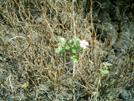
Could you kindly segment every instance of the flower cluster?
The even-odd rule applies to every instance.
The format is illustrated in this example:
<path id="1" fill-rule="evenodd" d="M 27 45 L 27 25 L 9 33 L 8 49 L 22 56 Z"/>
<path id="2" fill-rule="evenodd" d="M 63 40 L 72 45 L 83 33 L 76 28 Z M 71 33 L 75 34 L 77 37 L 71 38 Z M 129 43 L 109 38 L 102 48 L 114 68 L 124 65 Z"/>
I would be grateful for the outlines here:
<path id="1" fill-rule="evenodd" d="M 83 47 L 81 48 L 86 49 L 89 44 L 86 40 L 81 40 L 80 43 L 80 47 Z"/>

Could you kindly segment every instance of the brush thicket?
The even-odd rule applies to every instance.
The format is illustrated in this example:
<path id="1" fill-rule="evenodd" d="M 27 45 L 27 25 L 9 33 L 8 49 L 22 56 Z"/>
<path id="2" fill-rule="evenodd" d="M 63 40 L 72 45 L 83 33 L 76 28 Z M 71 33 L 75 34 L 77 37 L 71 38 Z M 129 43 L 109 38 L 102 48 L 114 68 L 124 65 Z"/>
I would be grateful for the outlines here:
<path id="1" fill-rule="evenodd" d="M 28 99 L 47 99 L 47 101 L 56 99 L 59 101 L 68 101 L 72 99 L 72 83 L 75 78 L 75 86 L 76 98 L 78 99 L 88 95 L 89 99 L 93 101 L 94 100 L 113 99 L 117 97 L 119 91 L 129 85 L 129 83 L 132 79 L 133 75 L 132 76 L 133 65 L 132 67 L 133 56 L 126 53 L 122 54 L 120 57 L 116 57 L 113 48 L 112 50 L 111 38 L 106 39 L 103 43 L 96 39 L 97 31 L 91 22 L 94 18 L 94 14 L 90 13 L 85 17 L 83 16 L 85 8 L 82 2 L 85 1 L 80 1 L 79 5 L 74 5 L 76 6 L 74 19 L 75 23 L 76 36 L 82 39 L 87 40 L 90 44 L 87 50 L 79 53 L 79 61 L 76 65 L 76 71 L 75 76 L 76 77 L 72 78 L 72 74 L 73 64 L 71 61 L 63 61 L 64 56 L 55 53 L 55 49 L 57 46 L 58 41 L 55 36 L 61 36 L 69 40 L 71 38 L 74 36 L 72 17 L 72 7 L 71 2 L 64 0 L 56 0 L 54 3 L 53 0 L 23 0 L 25 1 L 17 0 L 10 0 L 4 1 L 1 2 L 0 9 L 1 16 L 0 21 L 0 45 L 1 56 L 7 59 L 5 61 L 1 61 L 0 66 L 1 72 L 0 77 L 1 75 L 1 90 L 5 88 L 5 92 L 3 92 L 3 97 L 8 98 L 25 100 Z M 107 62 L 108 60 L 112 62 L 112 66 L 108 68 L 109 74 L 102 76 L 99 70 L 101 68 L 103 68 L 103 62 Z"/>

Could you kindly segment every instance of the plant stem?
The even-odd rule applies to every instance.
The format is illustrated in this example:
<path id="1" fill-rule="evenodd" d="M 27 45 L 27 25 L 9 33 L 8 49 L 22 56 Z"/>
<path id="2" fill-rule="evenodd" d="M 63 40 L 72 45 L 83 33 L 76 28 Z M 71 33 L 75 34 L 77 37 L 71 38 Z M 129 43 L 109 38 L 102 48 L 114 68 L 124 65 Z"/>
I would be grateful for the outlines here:
<path id="1" fill-rule="evenodd" d="M 72 9 L 73 7 L 72 13 L 72 17 L 73 27 L 72 25 L 73 29 L 74 37 L 76 37 L 76 33 L 75 26 L 75 17 L 74 4 L 75 0 L 73 0 L 72 3 Z"/>
<path id="2" fill-rule="evenodd" d="M 99 77 L 99 80 L 97 86 L 97 87 L 96 91 L 97 89 L 96 94 L 96 101 L 98 101 L 97 97 L 98 99 L 99 89 L 99 88 L 101 80 L 101 77 Z"/>
<path id="3" fill-rule="evenodd" d="M 76 65 L 74 61 L 73 68 L 73 85 L 72 83 L 73 87 L 73 101 L 75 101 L 76 97 L 75 99 L 75 67 Z"/>
<path id="4" fill-rule="evenodd" d="M 72 9 L 73 7 L 72 12 L 72 20 L 73 24 L 72 28 L 73 26 L 73 32 L 75 38 L 76 36 L 75 23 L 75 13 L 74 6 L 74 2 L 77 2 L 74 0 L 72 0 Z M 76 65 L 74 61 L 73 68 L 73 85 L 72 83 L 73 87 L 73 101 L 75 101 L 76 100 L 75 95 L 75 78 L 74 80 L 75 76 L 75 67 Z"/>

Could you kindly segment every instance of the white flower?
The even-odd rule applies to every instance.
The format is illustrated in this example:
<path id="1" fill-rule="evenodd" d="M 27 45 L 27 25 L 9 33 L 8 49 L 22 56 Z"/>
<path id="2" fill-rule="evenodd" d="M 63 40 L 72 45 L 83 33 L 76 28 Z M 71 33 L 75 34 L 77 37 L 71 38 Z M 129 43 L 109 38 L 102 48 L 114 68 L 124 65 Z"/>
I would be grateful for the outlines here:
<path id="1" fill-rule="evenodd" d="M 83 40 L 81 40 L 80 43 L 80 48 L 81 46 L 84 50 L 85 49 L 87 48 L 87 44 L 88 46 L 89 44 L 87 41 Z"/>
<path id="2" fill-rule="evenodd" d="M 66 42 L 65 38 L 61 38 L 63 37 L 60 38 L 62 41 L 63 42 L 65 43 Z"/>

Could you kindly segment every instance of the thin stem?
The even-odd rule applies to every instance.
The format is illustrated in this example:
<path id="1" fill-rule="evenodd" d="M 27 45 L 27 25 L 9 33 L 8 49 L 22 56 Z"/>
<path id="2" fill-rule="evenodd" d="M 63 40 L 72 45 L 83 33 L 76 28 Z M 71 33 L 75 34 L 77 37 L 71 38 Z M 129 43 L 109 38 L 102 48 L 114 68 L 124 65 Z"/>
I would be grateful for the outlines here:
<path id="1" fill-rule="evenodd" d="M 75 26 L 75 17 L 74 4 L 75 0 L 73 0 L 72 3 L 72 16 L 73 28 L 74 37 L 76 37 L 76 33 Z"/>
<path id="2" fill-rule="evenodd" d="M 90 6 L 89 4 L 90 8 L 90 12 L 91 22 L 92 34 L 92 50 L 91 48 L 92 55 L 93 57 L 92 57 L 94 61 L 94 53 L 93 54 L 94 49 L 94 45 L 95 33 L 93 25 L 93 21 L 92 12 L 92 0 L 90 0 Z"/>
<path id="3" fill-rule="evenodd" d="M 97 89 L 96 94 L 96 101 L 98 101 L 97 98 L 98 98 L 99 90 L 98 92 L 101 80 L 101 77 L 99 77 L 98 86 L 97 84 L 97 88 L 96 91 Z"/>
<path id="4" fill-rule="evenodd" d="M 74 4 L 75 0 L 72 0 L 72 10 L 73 8 L 72 13 L 72 17 L 73 27 L 72 25 L 73 29 L 74 37 L 76 37 L 75 23 L 75 17 Z M 74 80 L 75 74 L 75 67 L 76 65 L 74 61 L 73 68 L 73 85 L 72 83 L 73 87 L 73 101 L 75 101 L 76 100 L 75 95 L 75 78 Z"/>
<path id="5" fill-rule="evenodd" d="M 76 65 L 74 61 L 73 68 L 73 101 L 75 101 L 76 97 L 75 99 L 75 78 L 74 80 L 75 76 L 75 70 L 76 72 L 75 68 L 76 69 L 75 67 Z"/>

